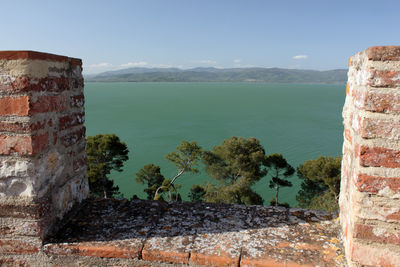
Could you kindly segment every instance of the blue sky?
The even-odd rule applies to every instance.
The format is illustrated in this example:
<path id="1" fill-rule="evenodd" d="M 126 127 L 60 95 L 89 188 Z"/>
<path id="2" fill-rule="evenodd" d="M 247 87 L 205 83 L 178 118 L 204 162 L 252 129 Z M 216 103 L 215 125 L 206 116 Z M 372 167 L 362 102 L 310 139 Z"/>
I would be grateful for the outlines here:
<path id="1" fill-rule="evenodd" d="M 313 69 L 321 70 L 346 68 L 348 57 L 368 47 L 378 45 L 400 45 L 400 1 L 357 1 L 321 0 L 317 1 L 285 0 L 151 0 L 133 1 L 124 0 L 103 1 L 75 0 L 63 1 L 28 1 L 10 0 L 0 2 L 2 11 L 1 20 L 0 50 L 35 50 L 82 58 L 84 63 L 84 70 L 86 74 L 129 67 L 175 67 L 186 68 L 202 66 L 229 67 L 248 67 L 252 66 Z"/>

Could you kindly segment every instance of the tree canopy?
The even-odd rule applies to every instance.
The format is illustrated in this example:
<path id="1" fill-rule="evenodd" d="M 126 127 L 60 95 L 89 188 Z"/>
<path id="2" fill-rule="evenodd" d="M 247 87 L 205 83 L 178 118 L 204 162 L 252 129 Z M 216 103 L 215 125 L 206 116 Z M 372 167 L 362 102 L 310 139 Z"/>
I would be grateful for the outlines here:
<path id="1" fill-rule="evenodd" d="M 282 155 L 283 154 L 274 153 L 265 158 L 264 163 L 265 166 L 268 167 L 271 178 L 269 185 L 270 188 L 275 188 L 275 206 L 279 206 L 279 199 L 278 199 L 280 187 L 291 187 L 292 183 L 286 179 L 290 178 L 295 173 L 295 169 L 290 165 Z"/>
<path id="2" fill-rule="evenodd" d="M 172 152 L 166 155 L 166 159 L 175 165 L 177 169 L 177 173 L 172 179 L 168 180 L 164 180 L 162 184 L 156 190 L 154 194 L 154 199 L 159 199 L 162 192 L 168 192 L 175 191 L 175 200 L 179 200 L 180 196 L 177 191 L 177 187 L 175 185 L 176 180 L 185 173 L 198 173 L 199 171 L 197 168 L 198 163 L 200 160 L 202 155 L 202 151 L 201 147 L 197 145 L 195 141 L 189 142 L 185 140 L 177 148 L 177 152 Z M 170 195 L 170 201 L 171 199 L 172 195 Z"/>
<path id="3" fill-rule="evenodd" d="M 86 148 L 88 167 L 88 176 L 90 192 L 92 196 L 108 198 L 106 197 L 121 197 L 118 186 L 115 186 L 113 181 L 108 177 L 111 171 L 113 170 L 121 172 L 125 161 L 129 159 L 128 155 L 129 151 L 126 144 L 119 139 L 119 137 L 114 134 L 101 134 L 87 137 L 87 143 Z"/>
<path id="4" fill-rule="evenodd" d="M 299 203 L 300 207 L 306 208 L 323 209 L 329 211 L 338 211 L 338 198 L 340 190 L 341 168 L 341 156 L 337 157 L 338 158 L 320 156 L 317 160 L 308 160 L 298 167 L 297 171 L 298 175 L 303 181 L 301 185 L 301 189 L 297 194 L 296 198 Z"/>
<path id="5" fill-rule="evenodd" d="M 202 162 L 205 164 L 207 173 L 219 183 L 217 185 L 209 184 L 205 187 L 206 189 L 205 200 L 211 202 L 237 203 L 240 204 L 263 204 L 262 198 L 255 192 L 251 188 L 252 185 L 266 175 L 266 170 L 261 166 L 265 157 L 265 152 L 259 141 L 255 138 L 245 139 L 241 137 L 232 137 L 224 140 L 220 146 L 214 146 L 212 151 L 205 151 L 203 155 Z"/>
<path id="6" fill-rule="evenodd" d="M 136 180 L 137 182 L 142 184 L 146 184 L 147 186 L 144 190 L 144 191 L 147 195 L 147 199 L 149 200 L 153 199 L 156 191 L 158 187 L 162 186 L 163 182 L 165 179 L 163 175 L 162 175 L 160 171 L 160 167 L 153 164 L 146 164 L 136 175 Z"/>

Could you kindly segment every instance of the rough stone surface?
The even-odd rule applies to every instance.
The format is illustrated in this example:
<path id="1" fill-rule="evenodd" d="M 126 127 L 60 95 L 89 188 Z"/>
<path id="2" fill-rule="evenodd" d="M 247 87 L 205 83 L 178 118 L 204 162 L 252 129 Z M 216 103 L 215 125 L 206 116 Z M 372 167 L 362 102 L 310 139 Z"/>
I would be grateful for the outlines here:
<path id="1" fill-rule="evenodd" d="M 386 266 L 400 266 L 400 145 L 400 96 L 399 92 L 400 70 L 400 47 L 393 46 L 389 47 L 372 47 L 350 58 L 345 104 L 343 109 L 344 127 L 344 136 L 340 201 L 340 214 L 347 260 L 349 265 Z"/>
<path id="2" fill-rule="evenodd" d="M 330 214 L 320 211 L 309 211 L 301 209 L 289 209 L 278 207 L 249 206 L 202 203 L 170 203 L 140 200 L 91 200 L 86 201 L 79 213 L 56 234 L 48 239 L 43 247 L 44 253 L 53 261 L 55 257 L 80 257 L 129 259 L 132 263 L 147 262 L 160 266 L 167 264 L 198 266 L 344 266 L 343 248 L 339 238 L 339 225 L 337 220 L 333 220 Z"/>

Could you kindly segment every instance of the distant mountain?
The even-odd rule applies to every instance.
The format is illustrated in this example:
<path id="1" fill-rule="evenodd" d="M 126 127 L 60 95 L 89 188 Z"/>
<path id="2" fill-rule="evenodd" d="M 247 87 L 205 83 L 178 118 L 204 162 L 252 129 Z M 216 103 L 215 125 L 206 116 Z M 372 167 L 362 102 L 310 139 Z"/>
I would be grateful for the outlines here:
<path id="1" fill-rule="evenodd" d="M 132 68 L 106 72 L 95 75 L 91 75 L 85 76 L 85 82 L 260 82 L 283 83 L 313 83 L 336 84 L 344 84 L 347 79 L 347 69 L 342 69 L 323 71 L 292 69 L 270 68 L 234 68 L 220 69 L 212 68 L 195 68 L 186 70 L 175 68 Z"/>

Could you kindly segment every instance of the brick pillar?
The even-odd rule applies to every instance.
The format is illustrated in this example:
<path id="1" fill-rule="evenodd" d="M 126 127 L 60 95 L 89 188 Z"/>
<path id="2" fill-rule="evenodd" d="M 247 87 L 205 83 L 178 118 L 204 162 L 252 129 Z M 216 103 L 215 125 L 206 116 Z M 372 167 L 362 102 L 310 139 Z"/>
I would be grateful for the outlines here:
<path id="1" fill-rule="evenodd" d="M 344 125 L 344 136 L 341 191 L 340 196 L 340 217 L 345 240 L 346 256 L 350 265 L 358 264 L 376 266 L 400 266 L 400 46 L 388 46 L 386 47 L 372 47 L 350 58 L 346 100 L 343 111 Z"/>
<path id="2" fill-rule="evenodd" d="M 0 253 L 34 253 L 38 251 L 42 241 L 56 226 L 59 220 L 77 203 L 86 198 L 88 191 L 85 144 L 83 79 L 82 74 L 81 60 L 57 55 L 28 51 L 0 51 Z"/>

